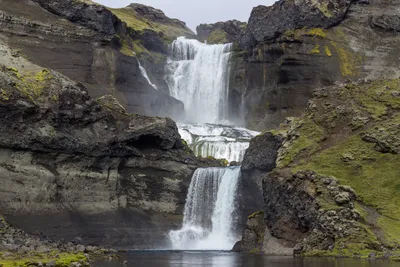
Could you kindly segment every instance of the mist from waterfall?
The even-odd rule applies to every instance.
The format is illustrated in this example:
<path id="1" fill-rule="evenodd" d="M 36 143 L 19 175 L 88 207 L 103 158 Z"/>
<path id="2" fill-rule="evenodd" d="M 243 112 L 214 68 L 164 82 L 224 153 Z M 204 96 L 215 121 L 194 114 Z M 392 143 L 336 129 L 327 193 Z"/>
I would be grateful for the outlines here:
<path id="1" fill-rule="evenodd" d="M 225 123 L 227 119 L 230 65 L 229 63 L 231 56 L 232 44 L 227 44 L 207 45 L 196 40 L 180 37 L 170 45 L 169 57 L 166 70 L 167 72 L 167 81 L 170 91 L 170 95 L 183 102 L 185 107 L 185 122 L 192 123 Z"/>
<path id="2" fill-rule="evenodd" d="M 230 167 L 228 168 L 203 168 L 197 169 L 192 178 L 187 197 L 184 213 L 183 227 L 180 230 L 172 231 L 169 234 L 173 249 L 180 250 L 231 250 L 238 237 L 234 235 L 234 215 L 236 202 L 235 197 L 237 193 L 238 182 L 240 173 L 240 167 Z"/>

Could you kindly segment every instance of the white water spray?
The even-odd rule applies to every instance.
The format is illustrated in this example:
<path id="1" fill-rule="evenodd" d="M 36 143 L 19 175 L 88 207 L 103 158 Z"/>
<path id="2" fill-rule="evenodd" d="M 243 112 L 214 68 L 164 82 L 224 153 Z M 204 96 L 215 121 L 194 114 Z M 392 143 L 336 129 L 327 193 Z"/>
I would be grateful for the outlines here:
<path id="1" fill-rule="evenodd" d="M 167 66 L 167 82 L 169 86 L 171 95 L 184 103 L 186 116 L 186 121 L 192 123 L 220 123 L 226 121 L 227 117 L 228 96 L 230 65 L 229 63 L 231 55 L 232 44 L 207 45 L 196 40 L 191 40 L 184 37 L 180 37 L 173 42 L 170 48 L 170 57 Z"/>
<path id="2" fill-rule="evenodd" d="M 203 168 L 197 169 L 193 176 L 189 189 L 185 205 L 183 225 L 181 229 L 176 231 L 171 231 L 169 235 L 173 248 L 179 250 L 231 250 L 237 238 L 233 235 L 234 223 L 233 221 L 235 209 L 235 199 L 240 172 L 240 167 L 231 167 L 229 168 Z"/>

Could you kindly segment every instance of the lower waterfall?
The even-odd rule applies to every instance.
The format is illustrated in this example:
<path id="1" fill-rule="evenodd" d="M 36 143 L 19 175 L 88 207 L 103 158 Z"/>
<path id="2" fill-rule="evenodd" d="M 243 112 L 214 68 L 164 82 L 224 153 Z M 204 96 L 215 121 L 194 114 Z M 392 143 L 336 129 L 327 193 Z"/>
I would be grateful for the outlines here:
<path id="1" fill-rule="evenodd" d="M 180 230 L 170 231 L 169 236 L 173 249 L 178 250 L 230 250 L 238 238 L 233 234 L 234 222 L 234 216 L 238 184 L 240 172 L 240 167 L 230 167 L 226 168 L 201 168 L 196 170 L 192 178 L 187 197 L 184 213 L 183 225 Z"/>

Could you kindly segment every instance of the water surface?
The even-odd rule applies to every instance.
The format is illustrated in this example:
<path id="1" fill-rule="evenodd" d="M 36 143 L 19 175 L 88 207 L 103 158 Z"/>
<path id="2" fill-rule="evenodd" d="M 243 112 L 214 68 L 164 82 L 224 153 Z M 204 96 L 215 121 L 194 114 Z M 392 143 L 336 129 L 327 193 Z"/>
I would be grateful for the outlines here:
<path id="1" fill-rule="evenodd" d="M 273 257 L 261 255 L 243 254 L 227 252 L 184 251 L 136 251 L 121 255 L 121 260 L 113 261 L 97 261 L 91 266 L 100 267 L 120 267 L 124 266 L 129 267 L 188 267 L 193 266 L 198 267 L 202 266 L 213 267 L 260 267 L 264 266 L 269 267 L 395 267 L 399 267 L 400 263 L 382 260 L 373 261 L 365 260 L 343 259 L 311 258 Z M 123 261 L 129 261 L 125 266 Z"/>

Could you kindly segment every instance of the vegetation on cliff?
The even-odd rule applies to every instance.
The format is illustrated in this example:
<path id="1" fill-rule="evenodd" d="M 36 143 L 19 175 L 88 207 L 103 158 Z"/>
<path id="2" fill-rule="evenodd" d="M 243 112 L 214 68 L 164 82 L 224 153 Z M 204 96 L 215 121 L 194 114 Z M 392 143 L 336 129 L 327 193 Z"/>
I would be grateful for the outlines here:
<path id="1" fill-rule="evenodd" d="M 277 171 L 281 172 L 285 169 L 289 169 L 293 176 L 305 171 L 311 171 L 323 177 L 331 177 L 337 180 L 341 186 L 347 186 L 356 193 L 355 208 L 360 215 L 353 225 L 358 230 L 343 236 L 332 236 L 335 245 L 328 250 L 317 249 L 311 245 L 305 246 L 301 252 L 305 255 L 367 257 L 373 252 L 377 255 L 395 255 L 400 248 L 400 232 L 395 229 L 400 229 L 400 184 L 398 180 L 400 176 L 400 158 L 399 154 L 400 142 L 399 136 L 400 122 L 400 79 L 390 80 L 369 81 L 358 83 L 350 82 L 342 86 L 329 87 L 316 90 L 314 99 L 310 100 L 308 110 L 302 117 L 290 120 L 287 124 L 282 126 L 280 133 L 284 132 L 286 138 L 279 152 Z M 318 200 L 319 208 L 336 211 L 343 209 L 341 200 L 328 191 L 317 181 L 312 181 L 320 190 L 309 195 Z"/>

